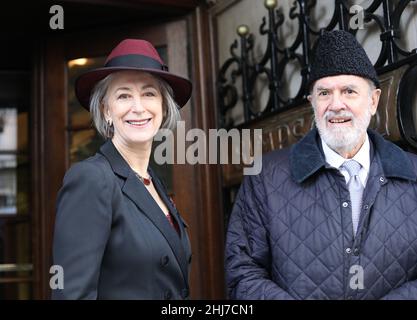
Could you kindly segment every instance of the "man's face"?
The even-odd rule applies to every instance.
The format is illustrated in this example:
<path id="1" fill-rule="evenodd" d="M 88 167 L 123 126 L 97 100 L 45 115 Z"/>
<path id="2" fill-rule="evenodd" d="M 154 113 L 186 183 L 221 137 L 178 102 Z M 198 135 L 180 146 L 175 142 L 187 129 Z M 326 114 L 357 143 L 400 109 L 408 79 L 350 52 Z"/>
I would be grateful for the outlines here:
<path id="1" fill-rule="evenodd" d="M 355 154 L 363 144 L 370 121 L 372 115 L 376 114 L 380 93 L 380 89 L 375 89 L 370 85 L 370 81 L 358 76 L 350 75 L 339 75 L 319 79 L 315 83 L 311 94 L 308 98 L 312 104 L 314 111 L 316 125 L 321 136 L 328 146 L 340 154 L 352 153 Z"/>

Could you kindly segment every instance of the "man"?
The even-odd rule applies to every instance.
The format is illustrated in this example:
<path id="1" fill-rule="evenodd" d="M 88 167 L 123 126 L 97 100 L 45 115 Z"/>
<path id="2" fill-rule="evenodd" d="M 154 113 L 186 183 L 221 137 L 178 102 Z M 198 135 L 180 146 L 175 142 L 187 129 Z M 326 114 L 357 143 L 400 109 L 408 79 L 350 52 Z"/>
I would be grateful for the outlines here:
<path id="1" fill-rule="evenodd" d="M 228 229 L 226 248 L 226 276 L 230 299 L 417 299 L 417 156 L 403 151 L 371 130 L 367 130 L 371 118 L 376 112 L 381 91 L 375 70 L 362 47 L 351 34 L 343 31 L 325 32 L 317 42 L 310 80 L 310 101 L 314 109 L 316 128 L 288 150 L 276 151 L 264 156 L 262 172 L 256 176 L 247 176 L 243 182 L 232 212 Z"/>

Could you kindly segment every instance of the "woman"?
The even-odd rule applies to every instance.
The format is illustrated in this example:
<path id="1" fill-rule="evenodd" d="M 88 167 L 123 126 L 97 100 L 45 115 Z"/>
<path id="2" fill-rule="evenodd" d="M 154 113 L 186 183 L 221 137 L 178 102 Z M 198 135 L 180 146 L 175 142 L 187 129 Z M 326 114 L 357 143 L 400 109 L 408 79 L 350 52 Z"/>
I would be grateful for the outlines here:
<path id="1" fill-rule="evenodd" d="M 160 128 L 174 128 L 179 117 L 178 108 L 187 102 L 191 94 L 191 82 L 169 72 L 153 46 L 148 41 L 128 39 L 123 41 L 111 52 L 103 68 L 93 70 L 81 76 L 76 83 L 76 94 L 81 104 L 90 111 L 95 125 L 99 133 L 108 139 L 97 154 L 72 166 L 65 176 L 58 198 L 53 248 L 54 264 L 62 266 L 64 273 L 64 289 L 53 289 L 52 298 L 59 299 L 186 299 L 189 295 L 188 277 L 191 251 L 185 223 L 170 200 L 165 189 L 153 171 L 148 167 L 153 139 Z"/>

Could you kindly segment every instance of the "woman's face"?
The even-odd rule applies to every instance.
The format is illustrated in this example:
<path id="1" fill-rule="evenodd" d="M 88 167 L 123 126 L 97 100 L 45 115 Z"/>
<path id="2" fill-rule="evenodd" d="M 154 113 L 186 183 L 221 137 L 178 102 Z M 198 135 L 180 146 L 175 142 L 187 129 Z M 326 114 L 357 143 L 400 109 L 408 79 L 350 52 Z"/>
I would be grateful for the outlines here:
<path id="1" fill-rule="evenodd" d="M 107 101 L 107 108 L 105 114 L 106 120 L 111 120 L 114 126 L 114 134 L 113 139 L 126 146 L 130 146 L 151 144 L 154 137 L 158 131 L 161 125 L 163 117 L 163 100 L 157 79 L 148 73 L 137 71 L 123 71 L 115 73 L 107 91 L 106 97 Z"/>

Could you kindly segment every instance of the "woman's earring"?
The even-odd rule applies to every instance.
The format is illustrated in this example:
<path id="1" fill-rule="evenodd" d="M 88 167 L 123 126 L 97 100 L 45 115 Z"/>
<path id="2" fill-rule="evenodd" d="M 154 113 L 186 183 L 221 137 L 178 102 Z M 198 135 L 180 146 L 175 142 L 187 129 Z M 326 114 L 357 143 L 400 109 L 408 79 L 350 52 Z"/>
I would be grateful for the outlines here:
<path id="1" fill-rule="evenodd" d="M 107 138 L 111 138 L 113 134 L 113 125 L 111 121 L 112 120 L 107 120 L 106 127 L 106 136 Z"/>

